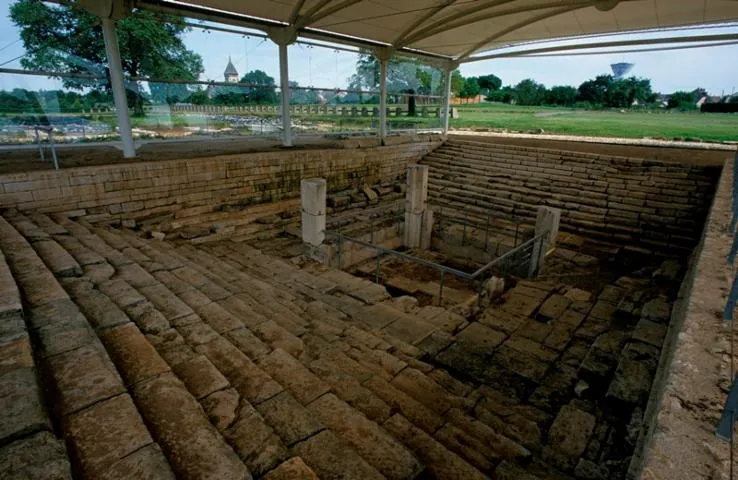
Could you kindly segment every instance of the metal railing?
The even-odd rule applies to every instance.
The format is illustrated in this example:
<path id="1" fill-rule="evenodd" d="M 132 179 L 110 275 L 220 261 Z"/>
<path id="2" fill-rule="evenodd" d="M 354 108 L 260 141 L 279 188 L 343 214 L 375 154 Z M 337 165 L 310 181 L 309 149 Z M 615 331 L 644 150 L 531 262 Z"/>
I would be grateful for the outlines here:
<path id="1" fill-rule="evenodd" d="M 401 201 L 397 201 L 394 207 L 383 206 L 367 209 L 362 209 L 361 211 L 347 215 L 341 215 L 328 217 L 326 221 L 326 235 L 329 235 L 329 228 L 333 228 L 337 230 L 337 234 L 343 237 L 343 229 L 348 225 L 356 225 L 357 221 L 357 217 L 369 217 L 362 223 L 368 223 L 370 231 L 370 243 L 375 243 L 375 232 L 383 226 L 386 227 L 394 223 L 395 232 L 397 236 L 400 236 L 404 227 L 404 205 Z M 338 268 L 340 269 L 341 265 L 339 256 Z"/>
<path id="2" fill-rule="evenodd" d="M 503 276 L 511 272 L 525 273 L 519 276 L 536 277 L 540 268 L 541 260 L 545 254 L 548 239 L 550 232 L 543 232 L 506 253 L 482 266 L 472 273 L 465 272 L 454 268 L 428 261 L 404 252 L 382 247 L 371 243 L 344 235 L 340 232 L 325 231 L 326 237 L 332 237 L 337 241 L 338 247 L 337 251 L 338 263 L 340 268 L 343 245 L 347 241 L 376 251 L 376 263 L 375 282 L 380 284 L 380 263 L 383 256 L 395 257 L 439 271 L 440 277 L 438 300 L 439 306 L 442 301 L 445 276 L 449 274 L 461 279 L 477 283 L 478 302 L 481 303 L 483 284 L 492 274 L 493 269 L 501 270 Z"/>
<path id="3" fill-rule="evenodd" d="M 494 228 L 495 220 L 491 214 L 487 213 L 485 224 L 470 219 L 469 211 L 465 208 L 461 212 L 440 208 L 435 210 L 434 225 L 434 234 L 445 242 L 448 235 L 450 241 L 455 237 L 447 234 L 448 229 L 458 225 L 462 227 L 461 235 L 458 241 L 460 246 L 471 246 L 482 250 L 489 255 L 495 256 L 499 255 L 503 241 L 493 241 L 490 246 L 490 234 L 500 230 Z M 525 223 L 519 221 L 509 222 L 513 250 L 518 247 L 519 242 L 523 242 L 526 235 L 530 233 L 531 228 L 527 228 Z M 475 231 L 483 233 L 483 246 L 475 245 L 473 235 Z M 482 215 L 474 215 L 478 218 Z M 514 233 L 511 232 L 514 225 Z"/>

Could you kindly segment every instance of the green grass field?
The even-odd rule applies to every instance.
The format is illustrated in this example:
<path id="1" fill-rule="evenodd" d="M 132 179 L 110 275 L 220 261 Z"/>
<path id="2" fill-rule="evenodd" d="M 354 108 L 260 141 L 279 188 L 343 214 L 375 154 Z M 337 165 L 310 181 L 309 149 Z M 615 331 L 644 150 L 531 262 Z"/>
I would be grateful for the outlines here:
<path id="1" fill-rule="evenodd" d="M 528 132 L 542 129 L 547 133 L 587 136 L 605 136 L 610 137 L 676 139 L 711 141 L 738 141 L 738 114 L 721 114 L 713 113 L 625 110 L 621 111 L 614 110 L 594 111 L 546 107 L 529 107 L 499 104 L 458 105 L 459 119 L 451 119 L 451 128 L 489 129 Z"/>
<path id="2" fill-rule="evenodd" d="M 581 136 L 590 136 L 724 142 L 738 142 L 738 114 L 635 110 L 579 110 L 551 107 L 531 107 L 502 104 L 456 105 L 459 117 L 450 120 L 451 129 L 464 129 L 531 133 L 532 132 Z M 164 111 L 150 111 L 143 117 L 132 117 L 133 127 L 165 133 L 169 130 L 186 127 L 229 128 L 230 120 L 201 113 L 171 113 Z M 332 115 L 324 115 L 313 113 L 293 113 L 294 122 L 304 131 L 327 132 L 369 130 L 376 128 L 377 119 L 372 117 Z M 397 117 L 389 115 L 390 130 L 421 128 L 438 128 L 442 122 L 437 117 Z M 93 120 L 106 123 L 114 127 L 117 123 L 115 115 L 109 112 L 87 116 Z M 253 114 L 244 114 L 254 116 L 260 115 L 266 120 L 276 118 L 275 114 Z M 241 134 L 250 134 L 248 130 L 235 126 Z M 76 116 L 81 114 L 67 113 L 63 116 Z M 226 115 L 244 115 L 240 113 L 230 113 Z M 435 110 L 434 106 L 429 106 L 429 111 Z"/>

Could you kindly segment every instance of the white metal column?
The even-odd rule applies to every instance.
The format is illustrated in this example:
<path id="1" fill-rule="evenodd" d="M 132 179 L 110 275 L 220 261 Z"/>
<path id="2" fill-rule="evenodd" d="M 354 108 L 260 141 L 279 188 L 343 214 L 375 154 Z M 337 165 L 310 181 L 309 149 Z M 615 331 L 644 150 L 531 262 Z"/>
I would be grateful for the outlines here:
<path id="1" fill-rule="evenodd" d="M 384 138 L 387 134 L 387 74 L 388 58 L 381 58 L 379 62 L 380 68 L 380 97 L 379 120 L 379 134 L 380 138 Z"/>
<path id="2" fill-rule="evenodd" d="M 135 151 L 129 114 L 119 49 L 114 19 L 106 18 L 101 18 L 102 22 L 104 41 L 110 74 L 111 88 L 112 88 L 119 128 L 123 149 L 124 157 L 129 158 L 135 157 Z"/>
<path id="3" fill-rule="evenodd" d="M 449 121 L 451 110 L 451 80 L 452 76 L 453 68 L 448 68 L 446 72 L 445 81 L 445 102 L 443 114 L 443 133 L 445 136 L 448 132 L 449 126 Z"/>
<path id="4" fill-rule="evenodd" d="M 281 104 L 281 115 L 283 131 L 283 146 L 290 147 L 293 145 L 292 139 L 291 122 L 289 106 L 290 92 L 288 66 L 288 44 L 283 42 L 278 43 L 279 50 L 280 72 Z"/>

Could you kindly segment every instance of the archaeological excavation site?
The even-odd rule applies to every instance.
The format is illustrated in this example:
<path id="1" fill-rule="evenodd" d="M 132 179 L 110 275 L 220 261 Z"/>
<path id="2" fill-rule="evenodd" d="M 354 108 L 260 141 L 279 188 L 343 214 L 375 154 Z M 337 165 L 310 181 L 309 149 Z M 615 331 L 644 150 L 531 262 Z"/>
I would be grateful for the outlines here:
<path id="1" fill-rule="evenodd" d="M 581 88 L 520 83 L 568 93 L 572 104 L 526 103 L 495 75 L 463 78 L 459 66 L 483 61 L 499 74 L 513 76 L 504 59 L 562 57 L 556 75 L 585 67 L 568 57 L 648 46 L 648 52 L 738 43 L 738 33 L 703 28 L 738 28 L 738 1 L 504 0 L 52 0 L 12 0 L 0 29 L 3 58 L 22 54 L 0 65 L 0 480 L 733 480 L 738 462 L 735 446 L 738 388 L 735 312 L 738 305 L 738 144 L 727 120 L 735 115 L 728 97 L 713 105 L 705 89 L 662 96 L 644 78 L 622 78 L 634 65 L 624 61 L 586 85 L 594 92 L 606 80 L 622 106 L 580 102 Z M 554 135 L 540 127 L 567 121 L 589 137 Z M 679 119 L 696 123 L 709 137 L 689 138 Z M 646 134 L 668 122 L 680 136 Z M 714 54 L 712 64 L 730 64 L 731 55 Z M 647 82 L 649 101 L 634 96 Z"/>
<path id="2" fill-rule="evenodd" d="M 728 446 L 714 436 L 730 382 L 723 312 L 729 282 L 730 218 L 735 152 L 553 142 L 545 149 L 521 141 L 434 134 L 338 140 L 286 150 L 80 167 L 2 175 L 0 232 L 2 304 L 0 339 L 0 472 L 4 478 L 438 479 L 563 479 L 718 478 L 729 460 Z"/>

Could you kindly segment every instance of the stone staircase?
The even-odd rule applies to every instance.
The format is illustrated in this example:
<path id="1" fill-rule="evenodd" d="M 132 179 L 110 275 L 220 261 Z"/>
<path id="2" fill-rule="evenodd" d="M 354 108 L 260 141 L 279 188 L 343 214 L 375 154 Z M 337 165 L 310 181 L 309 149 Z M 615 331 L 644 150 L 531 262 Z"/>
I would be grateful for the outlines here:
<path id="1" fill-rule="evenodd" d="M 484 478 L 530 457 L 531 452 L 472 416 L 479 389 L 419 360 L 438 337 L 446 339 L 467 322 L 439 308 L 405 312 L 402 301 L 393 301 L 382 287 L 338 271 L 316 268 L 312 273 L 263 254 L 244 244 L 225 242 L 202 248 L 141 239 L 132 233 L 67 219 L 11 212 L 0 218 L 0 244 L 7 260 L 2 263 L 3 324 L 0 355 L 4 360 L 0 388 L 3 403 L 0 472 L 7 478 L 99 478 L 317 478 Z"/>
<path id="2" fill-rule="evenodd" d="M 435 305 L 420 308 L 412 297 L 391 298 L 383 286 L 314 263 L 301 268 L 240 242 L 224 241 L 198 245 L 143 239 L 130 230 L 96 226 L 81 220 L 10 211 L 0 218 L 0 284 L 2 297 L 0 319 L 0 475 L 4 478 L 263 478 L 271 480 L 294 478 L 465 478 L 586 478 L 576 469 L 586 456 L 577 448 L 611 432 L 597 409 L 572 400 L 576 369 L 585 364 L 594 338 L 606 331 L 605 321 L 586 312 L 615 308 L 595 301 L 563 302 L 561 286 L 518 284 L 502 306 L 493 306 L 475 323 Z M 609 342 L 607 359 L 592 359 L 592 386 L 599 375 L 611 376 L 618 358 Z M 571 421 L 585 425 L 576 440 L 562 440 Z M 535 315 L 555 315 L 558 323 L 543 328 L 533 323 Z M 596 370 L 604 361 L 608 372 Z M 533 334 L 542 345 L 529 341 Z M 594 452 L 586 461 L 597 462 Z"/>
<path id="3" fill-rule="evenodd" d="M 701 234 L 705 216 L 713 195 L 717 171 L 708 167 L 647 160 L 515 146 L 452 137 L 441 146 L 425 156 L 421 163 L 429 166 L 429 202 L 437 213 L 442 211 L 443 217 L 461 219 L 466 215 L 477 224 L 484 225 L 489 214 L 497 230 L 510 236 L 517 223 L 529 228 L 534 224 L 537 206 L 546 205 L 562 209 L 561 230 L 588 238 L 606 247 L 617 247 L 641 253 L 684 254 L 694 248 Z"/>

